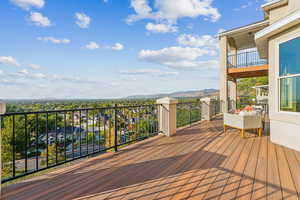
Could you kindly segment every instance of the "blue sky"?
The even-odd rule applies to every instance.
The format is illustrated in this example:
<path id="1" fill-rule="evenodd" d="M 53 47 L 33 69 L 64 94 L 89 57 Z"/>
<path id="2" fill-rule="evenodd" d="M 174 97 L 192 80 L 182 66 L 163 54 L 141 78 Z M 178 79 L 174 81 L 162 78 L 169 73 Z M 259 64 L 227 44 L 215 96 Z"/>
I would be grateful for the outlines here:
<path id="1" fill-rule="evenodd" d="M 0 99 L 13 98 L 113 98 L 125 97 L 131 95 L 161 93 L 188 90 L 194 90 L 219 87 L 218 68 L 218 42 L 215 36 L 221 30 L 225 30 L 262 20 L 263 16 L 260 7 L 266 0 L 127 0 L 2 0 L 0 4 L 0 25 L 1 29 L 0 46 Z"/>

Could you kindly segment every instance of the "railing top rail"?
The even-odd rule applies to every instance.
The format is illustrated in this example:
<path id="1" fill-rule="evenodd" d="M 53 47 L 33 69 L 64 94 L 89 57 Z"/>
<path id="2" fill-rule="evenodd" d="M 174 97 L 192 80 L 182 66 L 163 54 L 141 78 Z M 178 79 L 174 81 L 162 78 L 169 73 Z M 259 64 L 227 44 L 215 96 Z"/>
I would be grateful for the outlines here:
<path id="1" fill-rule="evenodd" d="M 140 105 L 136 105 L 118 106 L 98 107 L 92 108 L 81 108 L 71 109 L 53 110 L 38 111 L 20 112 L 14 112 L 10 113 L 0 114 L 1 117 L 17 115 L 27 115 L 36 114 L 40 114 L 61 113 L 68 112 L 85 111 L 100 110 L 104 110 L 119 109 L 131 108 L 146 107 L 158 106 L 162 104 L 142 104 Z"/>
<path id="2" fill-rule="evenodd" d="M 228 54 L 227 56 L 229 57 L 241 55 L 245 54 L 254 53 L 258 53 L 257 49 L 256 51 L 251 51 L 241 52 L 234 54 L 236 53 Z"/>

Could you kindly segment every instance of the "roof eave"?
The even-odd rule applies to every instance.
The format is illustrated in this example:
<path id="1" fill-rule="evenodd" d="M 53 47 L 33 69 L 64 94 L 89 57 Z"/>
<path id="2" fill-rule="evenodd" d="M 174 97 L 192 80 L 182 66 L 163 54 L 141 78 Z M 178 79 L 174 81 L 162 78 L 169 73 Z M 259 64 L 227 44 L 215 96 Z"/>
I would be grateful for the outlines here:
<path id="1" fill-rule="evenodd" d="M 264 21 L 255 22 L 255 23 L 244 26 L 229 30 L 229 31 L 222 32 L 217 35 L 219 38 L 223 36 L 227 36 L 240 33 L 261 27 L 268 26 L 269 24 L 269 20 L 262 20 Z"/>

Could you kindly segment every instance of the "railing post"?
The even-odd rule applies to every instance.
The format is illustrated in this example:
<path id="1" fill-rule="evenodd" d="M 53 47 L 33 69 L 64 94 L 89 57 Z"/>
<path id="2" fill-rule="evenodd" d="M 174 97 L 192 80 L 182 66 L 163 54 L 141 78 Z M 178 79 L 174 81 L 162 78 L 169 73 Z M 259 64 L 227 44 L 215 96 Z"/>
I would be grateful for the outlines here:
<path id="1" fill-rule="evenodd" d="M 192 110 L 192 106 L 190 103 L 189 108 L 189 117 L 190 127 L 192 124 L 192 115 L 191 117 L 192 113 L 191 114 Z"/>
<path id="2" fill-rule="evenodd" d="M 212 118 L 214 114 L 213 107 L 214 109 L 214 100 L 210 98 L 203 98 L 201 99 L 202 105 L 202 120 L 205 120 L 210 121 Z"/>
<path id="3" fill-rule="evenodd" d="M 167 98 L 158 99 L 156 103 L 160 105 L 159 108 L 158 116 L 159 120 L 159 132 L 160 132 L 169 137 L 176 133 L 176 129 L 177 129 L 176 125 L 177 119 L 177 106 L 178 100 L 173 98 L 165 97 Z"/>
<path id="4" fill-rule="evenodd" d="M 118 127 L 117 120 L 117 104 L 115 104 L 114 109 L 114 149 L 116 153 L 118 150 L 118 137 L 117 139 L 118 135 L 118 131 L 117 133 L 118 130 L 117 125 Z"/>
<path id="5" fill-rule="evenodd" d="M 2 153 L 2 118 L 1 114 L 5 114 L 6 110 L 6 105 L 5 103 L 0 101 L 0 197 L 2 196 L 1 192 L 1 188 L 2 172 L 2 155 L 1 157 Z"/>

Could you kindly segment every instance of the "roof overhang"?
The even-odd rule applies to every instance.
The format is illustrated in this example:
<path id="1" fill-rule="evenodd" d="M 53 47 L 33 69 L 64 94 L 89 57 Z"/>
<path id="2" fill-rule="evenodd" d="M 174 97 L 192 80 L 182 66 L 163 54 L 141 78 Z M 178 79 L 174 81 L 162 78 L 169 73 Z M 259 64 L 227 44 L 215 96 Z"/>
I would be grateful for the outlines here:
<path id="1" fill-rule="evenodd" d="M 233 40 L 235 44 L 234 44 L 237 49 L 241 49 L 252 48 L 256 46 L 255 43 L 254 37 L 255 33 L 265 28 L 269 25 L 269 21 L 267 20 L 263 20 L 265 21 L 261 21 L 251 24 L 241 27 L 227 31 L 223 32 L 218 35 L 219 38 L 225 36 L 229 38 L 229 40 Z"/>
<path id="2" fill-rule="evenodd" d="M 260 27 L 264 28 L 264 27 L 269 25 L 269 21 L 268 20 L 265 20 L 261 21 L 244 26 L 233 29 L 219 33 L 218 36 L 218 37 L 227 36 L 231 36 L 236 35 L 242 33 L 246 33 L 244 32 L 250 31 L 254 29 L 260 28 Z"/>
<path id="3" fill-rule="evenodd" d="M 300 23 L 300 11 L 297 11 L 280 20 L 269 26 L 260 31 L 255 34 L 255 41 L 260 54 L 261 58 L 267 58 L 268 54 L 268 39 L 271 37 Z"/>

